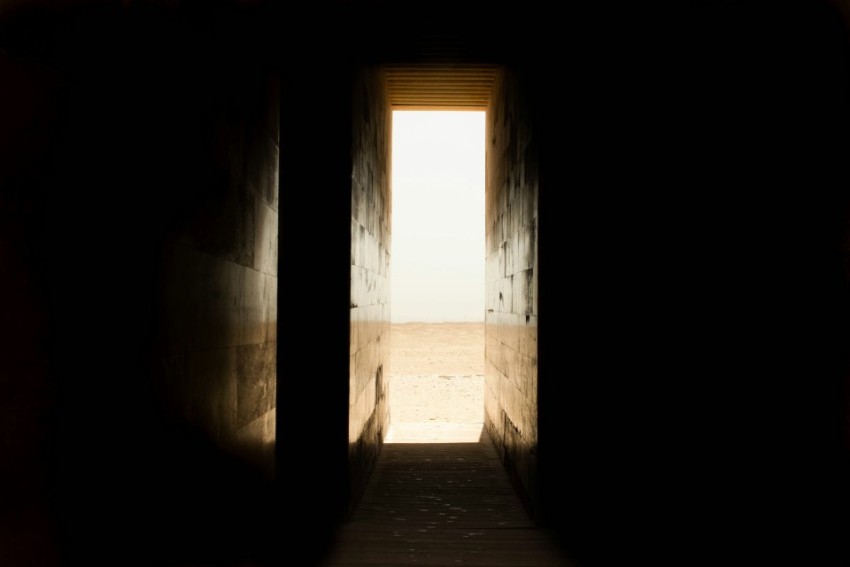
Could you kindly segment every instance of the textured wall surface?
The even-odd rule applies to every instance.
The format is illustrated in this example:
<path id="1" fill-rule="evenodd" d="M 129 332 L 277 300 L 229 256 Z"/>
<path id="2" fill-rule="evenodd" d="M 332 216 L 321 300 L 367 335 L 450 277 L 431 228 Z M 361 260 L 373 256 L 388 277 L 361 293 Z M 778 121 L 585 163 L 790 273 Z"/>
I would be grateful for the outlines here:
<path id="1" fill-rule="evenodd" d="M 526 112 L 517 79 L 506 69 L 498 79 L 492 93 L 486 121 L 486 177 L 485 216 L 486 235 L 485 294 L 486 317 L 485 372 L 485 423 L 507 468 L 524 489 L 526 498 L 533 499 L 535 487 L 537 431 L 537 340 L 538 318 L 537 300 L 538 182 L 531 125 Z"/>
<path id="2" fill-rule="evenodd" d="M 164 326 L 161 347 L 165 373 L 162 385 L 170 407 L 184 420 L 200 428 L 219 444 L 257 462 L 271 477 L 274 457 L 276 394 L 278 226 L 278 90 L 276 77 L 260 78 L 234 73 L 229 79 L 240 84 L 239 90 L 218 89 L 210 123 L 199 124 L 211 141 L 209 166 L 218 174 L 208 178 L 210 185 L 202 190 L 190 216 L 163 245 L 161 281 L 163 296 L 161 319 Z"/>
<path id="3" fill-rule="evenodd" d="M 389 372 L 390 290 L 389 284 L 391 205 L 390 182 L 390 141 L 392 116 L 387 99 L 383 76 L 375 69 L 366 69 L 356 78 L 352 110 L 352 146 L 351 283 L 351 320 L 349 373 L 349 445 L 352 489 L 356 499 L 378 455 L 388 425 L 389 409 L 387 401 Z"/>

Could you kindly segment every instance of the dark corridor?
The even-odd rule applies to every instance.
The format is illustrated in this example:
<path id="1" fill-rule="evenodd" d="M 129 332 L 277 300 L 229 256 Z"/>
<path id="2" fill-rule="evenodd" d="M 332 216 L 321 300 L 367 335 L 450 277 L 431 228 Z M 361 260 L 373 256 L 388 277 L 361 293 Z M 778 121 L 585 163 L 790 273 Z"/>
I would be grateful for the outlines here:
<path id="1" fill-rule="evenodd" d="M 493 104 L 490 249 L 508 304 L 493 307 L 494 367 L 534 403 L 506 393 L 488 426 L 500 463 L 535 519 L 583 567 L 629 565 L 850 565 L 850 359 L 850 283 L 848 279 L 850 168 L 850 6 L 844 0 L 756 2 L 736 1 L 524 3 L 439 3 L 401 9 L 386 2 L 279 3 L 268 0 L 8 0 L 0 6 L 0 566 L 123 565 L 184 567 L 316 564 L 323 558 L 360 500 L 382 449 L 382 326 L 388 307 L 370 285 L 388 279 L 384 147 L 386 67 L 499 68 L 487 104 Z"/>

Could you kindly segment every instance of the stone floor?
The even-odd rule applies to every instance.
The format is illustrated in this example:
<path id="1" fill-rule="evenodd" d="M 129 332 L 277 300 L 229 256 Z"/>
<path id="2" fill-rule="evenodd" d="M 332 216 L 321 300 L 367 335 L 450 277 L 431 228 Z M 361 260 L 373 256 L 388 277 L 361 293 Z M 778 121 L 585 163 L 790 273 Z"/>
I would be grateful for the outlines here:
<path id="1" fill-rule="evenodd" d="M 535 528 L 513 488 L 494 448 L 482 426 L 472 427 L 468 424 L 407 424 L 392 427 L 363 497 L 352 518 L 340 532 L 334 549 L 323 565 L 327 567 L 428 565 L 433 566 L 505 566 L 574 567 L 546 532 Z"/>

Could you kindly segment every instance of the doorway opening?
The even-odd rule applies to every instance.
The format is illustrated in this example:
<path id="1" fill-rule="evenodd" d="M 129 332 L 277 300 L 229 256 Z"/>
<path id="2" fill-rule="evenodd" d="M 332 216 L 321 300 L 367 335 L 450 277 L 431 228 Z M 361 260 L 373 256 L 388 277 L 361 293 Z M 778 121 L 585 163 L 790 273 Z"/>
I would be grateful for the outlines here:
<path id="1" fill-rule="evenodd" d="M 394 110 L 392 115 L 391 182 L 392 199 L 391 308 L 389 398 L 390 425 L 385 443 L 424 443 L 479 442 L 484 422 L 485 216 L 485 111 Z"/>

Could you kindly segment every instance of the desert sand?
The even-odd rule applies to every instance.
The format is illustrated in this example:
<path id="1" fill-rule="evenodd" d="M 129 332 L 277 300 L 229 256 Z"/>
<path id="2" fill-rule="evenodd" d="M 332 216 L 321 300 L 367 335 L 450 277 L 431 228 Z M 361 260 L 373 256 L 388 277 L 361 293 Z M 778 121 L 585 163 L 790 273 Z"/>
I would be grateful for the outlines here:
<path id="1" fill-rule="evenodd" d="M 391 344 L 389 393 L 390 425 L 386 442 L 468 442 L 478 440 L 483 422 L 484 362 L 484 323 L 400 323 L 391 325 L 390 344 Z"/>

